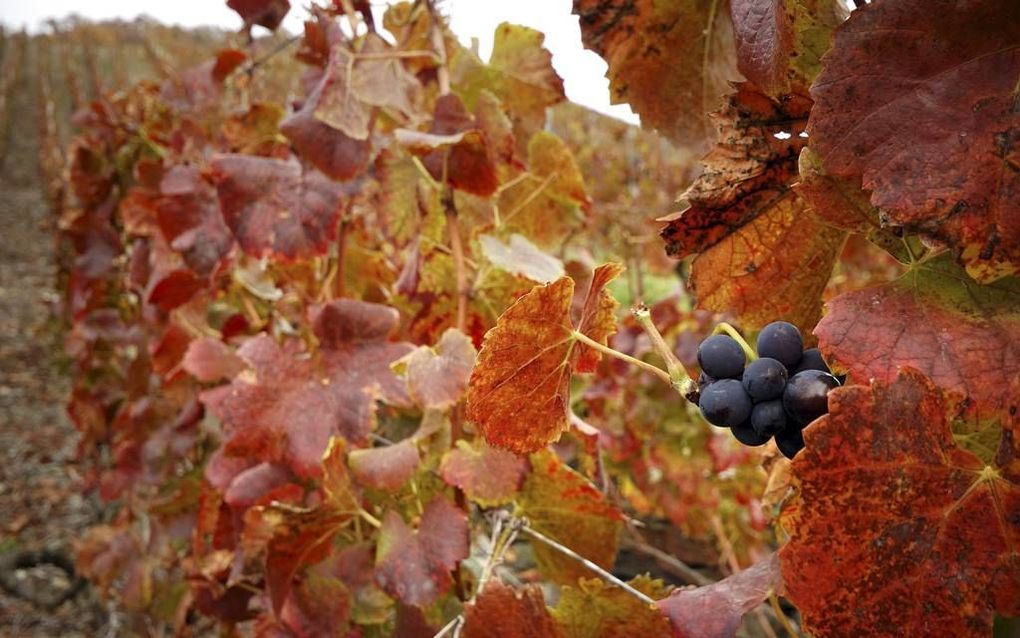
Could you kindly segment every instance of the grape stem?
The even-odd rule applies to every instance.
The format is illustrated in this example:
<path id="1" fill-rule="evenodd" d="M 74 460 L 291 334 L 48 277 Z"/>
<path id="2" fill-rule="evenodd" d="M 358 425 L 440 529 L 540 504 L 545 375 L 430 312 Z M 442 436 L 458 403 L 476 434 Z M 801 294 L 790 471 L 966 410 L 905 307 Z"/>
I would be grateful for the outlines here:
<path id="1" fill-rule="evenodd" d="M 678 393 L 687 398 L 694 388 L 693 374 L 686 369 L 662 336 L 652 320 L 649 308 L 645 304 L 641 304 L 632 309 L 632 313 L 636 320 L 649 337 L 654 350 L 663 358 L 666 364 L 669 377 L 669 383 Z"/>
<path id="2" fill-rule="evenodd" d="M 649 605 L 654 605 L 656 601 L 642 592 L 634 588 L 593 562 L 551 538 L 533 529 L 525 523 L 520 528 L 521 532 L 562 553 L 576 560 L 593 572 Z"/>
<path id="3" fill-rule="evenodd" d="M 666 383 L 672 385 L 672 380 L 669 374 L 660 368 L 631 356 L 615 350 L 592 339 L 581 332 L 576 330 L 571 333 L 574 339 L 600 352 L 632 364 L 654 374 Z"/>
<path id="4" fill-rule="evenodd" d="M 770 591 L 768 599 L 773 612 L 782 625 L 784 629 L 791 638 L 796 638 L 798 635 L 797 631 L 794 629 L 786 615 L 782 610 L 775 592 L 774 591 Z"/>
<path id="5" fill-rule="evenodd" d="M 720 322 L 713 331 L 712 335 L 724 333 L 733 338 L 740 346 L 743 350 L 749 361 L 756 361 L 758 357 L 753 348 L 748 344 L 740 333 L 731 325 L 725 322 Z"/>

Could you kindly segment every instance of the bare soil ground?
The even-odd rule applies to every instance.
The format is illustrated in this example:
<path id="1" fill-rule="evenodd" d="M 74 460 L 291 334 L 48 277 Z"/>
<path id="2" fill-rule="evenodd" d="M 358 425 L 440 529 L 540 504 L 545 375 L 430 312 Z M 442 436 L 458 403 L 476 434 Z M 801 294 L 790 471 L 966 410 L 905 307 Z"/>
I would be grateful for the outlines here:
<path id="1" fill-rule="evenodd" d="M 111 617 L 90 587 L 75 581 L 59 563 L 73 560 L 72 541 L 101 516 L 100 504 L 84 494 L 74 460 L 77 434 L 63 411 L 70 377 L 62 368 L 60 335 L 45 303 L 56 297 L 53 231 L 54 223 L 44 197 L 38 170 L 37 107 L 29 54 L 13 94 L 11 116 L 0 171 L 0 586 L 0 636 L 100 636 L 117 634 L 109 625 Z"/>

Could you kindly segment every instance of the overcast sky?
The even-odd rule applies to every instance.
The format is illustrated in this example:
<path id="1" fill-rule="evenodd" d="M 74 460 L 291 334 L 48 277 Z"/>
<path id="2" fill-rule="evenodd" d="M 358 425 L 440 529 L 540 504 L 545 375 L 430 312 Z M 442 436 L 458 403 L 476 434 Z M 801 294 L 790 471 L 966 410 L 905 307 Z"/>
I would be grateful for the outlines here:
<path id="1" fill-rule="evenodd" d="M 567 98 L 618 118 L 637 123 L 637 118 L 627 105 L 609 106 L 608 83 L 604 76 L 607 67 L 600 57 L 582 48 L 577 18 L 571 14 L 571 0 L 515 0 L 511 2 L 497 2 L 489 0 L 441 0 L 440 5 L 451 18 L 453 30 L 465 44 L 469 44 L 472 37 L 478 38 L 482 57 L 486 60 L 492 47 L 492 36 L 498 24 L 505 21 L 535 27 L 546 34 L 546 46 L 553 52 L 553 65 L 564 79 Z M 49 17 L 61 17 L 74 12 L 91 19 L 119 18 L 128 20 L 145 13 L 161 22 L 186 26 L 212 25 L 228 28 L 239 27 L 239 17 L 227 8 L 224 0 L 0 0 L 0 23 L 18 28 L 24 25 L 34 31 Z M 299 32 L 305 13 L 300 0 L 291 0 L 292 8 L 283 26 L 293 32 Z M 373 0 L 373 5 L 386 3 Z"/>

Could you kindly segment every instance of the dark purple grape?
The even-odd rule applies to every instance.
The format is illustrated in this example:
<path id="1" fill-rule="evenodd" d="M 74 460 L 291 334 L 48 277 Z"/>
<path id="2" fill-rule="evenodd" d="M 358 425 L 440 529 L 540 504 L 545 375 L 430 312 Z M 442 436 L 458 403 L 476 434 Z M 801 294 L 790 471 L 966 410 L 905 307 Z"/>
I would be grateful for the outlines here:
<path id="1" fill-rule="evenodd" d="M 831 371 L 825 362 L 818 348 L 810 348 L 803 352 L 801 361 L 795 369 L 790 372 L 793 374 L 806 370 L 816 370 L 832 374 Z"/>
<path id="2" fill-rule="evenodd" d="M 745 369 L 742 376 L 742 384 L 749 395 L 755 402 L 773 399 L 781 397 L 788 378 L 788 372 L 784 365 L 773 358 L 761 358 L 750 363 Z"/>
<path id="3" fill-rule="evenodd" d="M 699 406 L 704 417 L 711 424 L 722 427 L 730 427 L 735 424 L 740 424 L 747 420 L 750 416 L 752 404 L 741 383 L 733 379 L 721 379 L 703 388 L 700 393 Z"/>
<path id="4" fill-rule="evenodd" d="M 788 427 L 775 435 L 775 440 L 778 448 L 783 455 L 789 459 L 793 459 L 798 452 L 805 447 L 803 436 L 803 432 L 800 428 L 792 427 Z"/>
<path id="5" fill-rule="evenodd" d="M 775 359 L 782 363 L 788 370 L 796 368 L 802 356 L 803 346 L 803 341 L 800 331 L 792 324 L 782 321 L 777 321 L 769 324 L 762 329 L 757 340 L 757 350 L 759 357 L 767 357 Z"/>
<path id="6" fill-rule="evenodd" d="M 698 349 L 698 361 L 703 371 L 709 376 L 716 379 L 738 379 L 743 371 L 745 362 L 745 354 L 741 347 L 733 338 L 726 335 L 713 335 L 702 341 Z"/>
<path id="7" fill-rule="evenodd" d="M 833 389 L 840 385 L 837 379 L 830 374 L 816 370 L 805 370 L 794 375 L 789 379 L 783 394 L 783 405 L 788 415 L 799 424 L 806 425 L 828 411 L 827 395 Z"/>
<path id="8" fill-rule="evenodd" d="M 771 439 L 771 435 L 764 435 L 760 434 L 754 430 L 749 421 L 731 427 L 731 431 L 736 439 L 741 443 L 745 445 L 754 447 L 763 445 Z"/>
<path id="9" fill-rule="evenodd" d="M 771 436 L 775 435 L 786 427 L 787 421 L 786 415 L 781 398 L 755 404 L 752 409 L 751 418 L 751 426 L 759 435 L 766 436 Z"/>

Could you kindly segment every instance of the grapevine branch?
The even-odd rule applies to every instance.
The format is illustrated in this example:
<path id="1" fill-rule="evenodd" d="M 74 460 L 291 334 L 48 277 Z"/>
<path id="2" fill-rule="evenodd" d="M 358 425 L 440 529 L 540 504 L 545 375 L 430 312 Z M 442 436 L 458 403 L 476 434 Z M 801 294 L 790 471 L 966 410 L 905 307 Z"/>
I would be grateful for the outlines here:
<path id="1" fill-rule="evenodd" d="M 621 352 L 602 344 L 579 331 L 572 331 L 573 338 L 596 350 L 605 354 L 619 359 L 639 367 L 655 375 L 668 384 L 673 384 L 670 375 L 665 371 L 658 367 Z"/>

